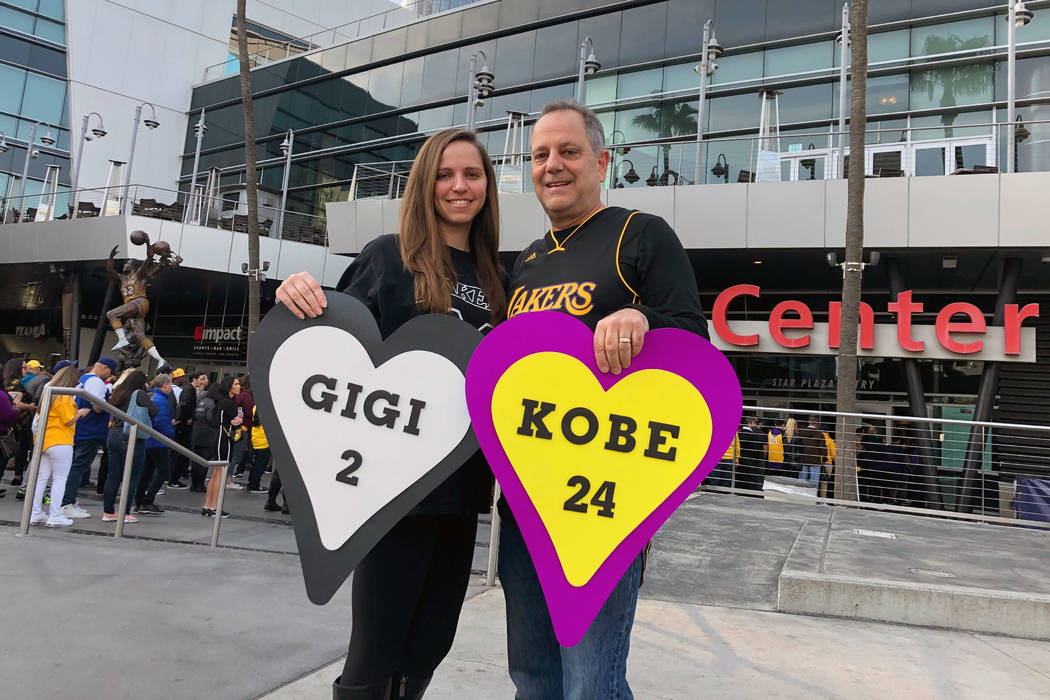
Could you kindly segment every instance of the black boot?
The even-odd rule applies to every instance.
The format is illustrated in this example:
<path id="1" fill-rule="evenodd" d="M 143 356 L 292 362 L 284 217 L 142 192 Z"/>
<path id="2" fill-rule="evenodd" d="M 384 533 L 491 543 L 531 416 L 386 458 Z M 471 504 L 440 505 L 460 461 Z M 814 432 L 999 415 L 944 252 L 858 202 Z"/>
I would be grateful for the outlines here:
<path id="1" fill-rule="evenodd" d="M 391 700 L 422 700 L 424 693 L 430 682 L 433 676 L 421 677 L 415 677 L 398 674 L 394 677 L 393 682 L 389 696 Z"/>
<path id="2" fill-rule="evenodd" d="M 333 700 L 387 700 L 390 693 L 391 684 L 391 680 L 387 679 L 380 683 L 369 685 L 362 685 L 356 686 L 342 685 L 340 676 L 333 683 Z"/>

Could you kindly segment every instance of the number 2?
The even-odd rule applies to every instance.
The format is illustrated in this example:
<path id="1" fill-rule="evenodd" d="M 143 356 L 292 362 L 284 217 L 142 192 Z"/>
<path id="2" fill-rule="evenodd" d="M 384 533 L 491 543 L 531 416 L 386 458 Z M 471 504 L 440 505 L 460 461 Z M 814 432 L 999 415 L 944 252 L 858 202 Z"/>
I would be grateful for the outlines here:
<path id="1" fill-rule="evenodd" d="M 583 502 L 590 490 L 591 486 L 589 480 L 585 477 L 578 475 L 569 478 L 567 486 L 576 487 L 577 491 L 564 502 L 563 509 L 571 512 L 588 513 L 588 505 Z M 604 481 L 598 488 L 589 502 L 600 509 L 595 512 L 597 516 L 612 518 L 614 515 L 613 510 L 616 502 L 613 501 L 616 483 L 609 481 Z"/>
<path id="2" fill-rule="evenodd" d="M 336 481 L 353 486 L 358 485 L 358 477 L 350 475 L 360 468 L 363 460 L 362 455 L 355 450 L 349 449 L 342 453 L 341 459 L 346 460 L 353 460 L 350 466 L 338 472 L 336 476 Z"/>

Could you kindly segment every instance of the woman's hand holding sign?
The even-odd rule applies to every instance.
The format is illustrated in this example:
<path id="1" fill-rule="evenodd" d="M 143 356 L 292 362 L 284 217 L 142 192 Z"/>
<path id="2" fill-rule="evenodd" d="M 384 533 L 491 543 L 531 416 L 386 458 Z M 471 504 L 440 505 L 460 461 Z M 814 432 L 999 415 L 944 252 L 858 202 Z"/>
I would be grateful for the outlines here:
<path id="1" fill-rule="evenodd" d="M 630 367 L 631 360 L 639 354 L 642 348 L 645 334 L 649 329 L 648 321 L 644 314 L 633 308 L 625 308 L 606 316 L 597 323 L 594 336 L 594 347 L 596 363 L 601 372 L 617 375 Z"/>
<path id="2" fill-rule="evenodd" d="M 290 275 L 278 288 L 276 292 L 276 300 L 284 305 L 298 318 L 302 320 L 306 317 L 314 318 L 320 315 L 327 306 L 327 299 L 320 285 L 310 273 L 306 271 Z"/>

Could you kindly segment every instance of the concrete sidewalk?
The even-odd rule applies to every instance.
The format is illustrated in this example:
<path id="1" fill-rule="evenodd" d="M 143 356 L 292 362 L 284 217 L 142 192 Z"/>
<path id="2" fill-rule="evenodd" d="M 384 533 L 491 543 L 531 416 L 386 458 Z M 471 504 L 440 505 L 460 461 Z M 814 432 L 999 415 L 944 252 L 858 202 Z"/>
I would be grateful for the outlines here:
<path id="1" fill-rule="evenodd" d="M 639 603 L 632 641 L 628 675 L 635 697 L 683 700 L 694 698 L 907 698 L 1044 698 L 1050 696 L 1050 643 L 966 633 L 647 600 Z M 501 589 L 495 587 L 466 600 L 454 646 L 429 687 L 426 698 L 468 700 L 513 697 L 514 690 L 506 671 L 505 616 Z M 341 660 L 263 697 L 267 700 L 311 700 L 330 697 L 332 681 L 343 669 Z"/>

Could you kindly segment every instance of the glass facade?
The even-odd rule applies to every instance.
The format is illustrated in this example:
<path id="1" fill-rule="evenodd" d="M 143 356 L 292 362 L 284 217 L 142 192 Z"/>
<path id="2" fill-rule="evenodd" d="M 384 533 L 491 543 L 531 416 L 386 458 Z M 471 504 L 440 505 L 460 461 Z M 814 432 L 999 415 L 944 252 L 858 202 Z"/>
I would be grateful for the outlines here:
<path id="1" fill-rule="evenodd" d="M 334 186 L 348 191 L 355 164 L 411 158 L 429 131 L 464 123 L 469 57 L 481 49 L 494 73 L 496 91 L 476 112 L 483 143 L 496 155 L 505 147 L 507 110 L 536 114 L 549 99 L 574 94 L 580 41 L 591 36 L 602 69 L 587 81 L 587 101 L 599 114 L 611 142 L 633 144 L 626 163 L 614 164 L 608 186 L 647 186 L 690 182 L 695 155 L 698 79 L 695 70 L 703 21 L 714 18 L 717 38 L 726 49 L 710 82 L 704 113 L 703 182 L 746 181 L 757 169 L 758 150 L 773 149 L 782 153 L 782 175 L 797 180 L 832 176 L 834 138 L 828 132 L 837 125 L 840 3 L 828 0 L 785 3 L 774 0 L 665 0 L 579 18 L 571 14 L 600 4 L 578 0 L 565 4 L 502 2 L 476 7 L 257 69 L 252 74 L 261 157 L 273 157 L 263 176 L 280 181 L 279 144 L 287 128 L 296 130 L 296 161 L 289 179 L 299 187 L 289 195 L 290 208 L 316 214 Z M 986 164 L 999 162 L 992 127 L 958 128 L 1003 118 L 994 102 L 1005 99 L 1003 13 L 992 14 L 980 0 L 891 0 L 870 10 L 869 143 L 884 144 L 892 137 L 905 144 L 899 162 L 907 175 L 935 171 L 936 148 L 943 149 L 945 165 L 974 162 L 985 140 Z M 206 107 L 209 126 L 199 167 L 237 168 L 243 159 L 243 122 L 236 79 L 205 84 L 194 90 L 193 108 Z M 1041 100 L 1050 108 L 1050 58 L 1024 56 L 1018 63 L 1018 99 L 1039 103 L 1024 107 L 1030 115 L 1045 114 Z M 1036 9 L 1036 20 L 1017 33 L 1023 51 L 1050 49 L 1050 9 Z M 779 92 L 773 111 L 782 138 L 758 146 L 755 140 L 760 123 L 760 87 Z M 797 163 L 788 151 L 812 145 L 822 152 Z M 194 138 L 187 134 L 183 176 L 189 176 Z M 921 153 L 911 144 L 939 139 L 945 142 Z M 1033 161 L 1022 153 L 1035 142 L 1019 146 L 1018 163 Z M 726 172 L 710 173 L 717 163 L 729 162 Z M 416 52 L 398 61 L 400 51 Z M 978 143 L 955 143 L 963 136 Z M 325 148 L 315 159 L 306 154 Z"/>
<path id="2" fill-rule="evenodd" d="M 25 205 L 9 198 L 17 195 L 21 186 L 21 175 L 27 159 L 27 145 L 36 124 L 35 156 L 29 159 L 28 177 L 24 189 L 26 195 L 38 195 L 44 190 L 43 182 L 48 166 L 59 166 L 59 193 L 68 193 L 70 136 L 65 46 L 65 8 L 62 0 L 1 0 L 0 5 L 0 132 L 5 136 L 9 149 L 0 155 L 0 197 L 9 200 L 12 208 L 23 214 L 38 207 L 39 199 L 26 200 Z M 51 147 L 42 142 L 49 134 L 56 142 Z M 66 213 L 60 206 L 58 214 Z"/>

